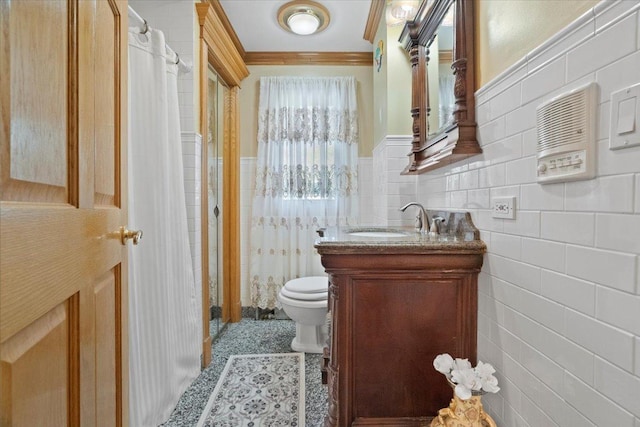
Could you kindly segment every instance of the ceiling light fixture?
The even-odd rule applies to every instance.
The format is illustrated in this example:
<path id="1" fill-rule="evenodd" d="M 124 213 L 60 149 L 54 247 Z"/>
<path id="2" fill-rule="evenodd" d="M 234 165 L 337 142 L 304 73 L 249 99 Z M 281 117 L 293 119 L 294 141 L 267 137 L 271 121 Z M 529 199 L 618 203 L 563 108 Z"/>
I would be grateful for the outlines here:
<path id="1" fill-rule="evenodd" d="M 284 29 L 290 32 L 300 35 L 309 35 L 317 33 L 323 30 L 328 26 L 330 19 L 328 10 L 323 6 L 315 1 L 307 0 L 295 0 L 287 3 L 279 8 L 277 17 L 279 25 Z"/>
<path id="2" fill-rule="evenodd" d="M 418 8 L 418 1 L 414 0 L 388 0 L 386 12 L 386 21 L 388 26 L 404 25 L 405 21 L 414 19 L 415 14 Z"/>

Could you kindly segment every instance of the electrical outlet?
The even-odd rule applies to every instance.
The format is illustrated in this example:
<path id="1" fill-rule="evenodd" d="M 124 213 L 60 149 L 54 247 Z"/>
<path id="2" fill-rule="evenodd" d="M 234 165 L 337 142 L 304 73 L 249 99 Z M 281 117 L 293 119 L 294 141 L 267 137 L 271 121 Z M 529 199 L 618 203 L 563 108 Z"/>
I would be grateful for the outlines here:
<path id="1" fill-rule="evenodd" d="M 492 217 L 496 218 L 511 219 L 515 219 L 515 197 L 497 197 L 492 200 Z"/>

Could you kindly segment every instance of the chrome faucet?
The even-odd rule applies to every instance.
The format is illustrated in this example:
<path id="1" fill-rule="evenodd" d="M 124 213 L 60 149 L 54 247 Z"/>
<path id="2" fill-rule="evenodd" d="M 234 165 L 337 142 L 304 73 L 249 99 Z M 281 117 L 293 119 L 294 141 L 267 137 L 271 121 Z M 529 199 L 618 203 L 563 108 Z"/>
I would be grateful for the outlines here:
<path id="1" fill-rule="evenodd" d="M 410 206 L 415 206 L 420 209 L 419 213 L 416 217 L 416 224 L 415 228 L 420 231 L 420 233 L 424 234 L 428 232 L 429 222 L 428 215 L 424 207 L 420 204 L 416 202 L 411 202 L 399 209 L 403 212 Z"/>

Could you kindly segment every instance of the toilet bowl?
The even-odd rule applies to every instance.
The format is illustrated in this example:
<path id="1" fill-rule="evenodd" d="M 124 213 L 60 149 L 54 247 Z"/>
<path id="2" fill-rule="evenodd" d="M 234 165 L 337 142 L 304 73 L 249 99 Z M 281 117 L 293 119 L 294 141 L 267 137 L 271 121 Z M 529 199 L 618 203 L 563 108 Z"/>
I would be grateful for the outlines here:
<path id="1" fill-rule="evenodd" d="M 324 276 L 313 276 L 289 280 L 280 291 L 278 295 L 278 299 L 284 311 L 296 324 L 296 336 L 292 341 L 291 346 L 294 351 L 310 353 L 322 353 L 327 337 L 326 317 L 327 311 L 328 285 L 328 278 Z"/>

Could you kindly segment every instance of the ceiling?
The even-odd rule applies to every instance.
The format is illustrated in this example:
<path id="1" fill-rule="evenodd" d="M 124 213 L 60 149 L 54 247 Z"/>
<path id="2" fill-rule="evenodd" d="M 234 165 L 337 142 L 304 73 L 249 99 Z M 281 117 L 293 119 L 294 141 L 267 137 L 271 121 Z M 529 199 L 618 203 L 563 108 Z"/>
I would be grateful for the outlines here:
<path id="1" fill-rule="evenodd" d="M 246 52 L 373 52 L 373 45 L 364 38 L 364 34 L 371 2 L 384 0 L 315 0 L 323 5 L 330 11 L 330 22 L 327 28 L 323 31 L 314 35 L 302 36 L 290 33 L 280 27 L 277 20 L 277 13 L 279 8 L 289 1 L 255 0 L 220 0 L 220 3 Z"/>

